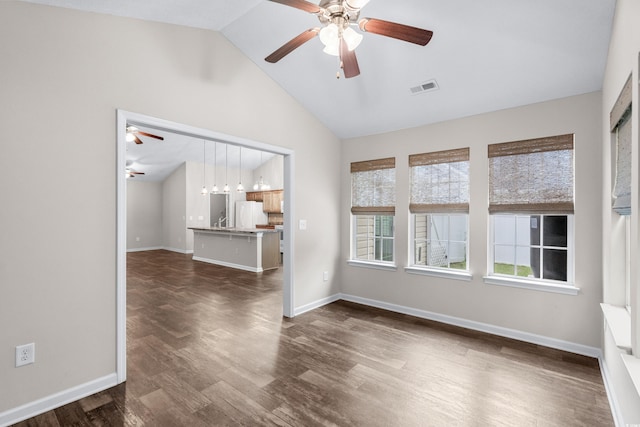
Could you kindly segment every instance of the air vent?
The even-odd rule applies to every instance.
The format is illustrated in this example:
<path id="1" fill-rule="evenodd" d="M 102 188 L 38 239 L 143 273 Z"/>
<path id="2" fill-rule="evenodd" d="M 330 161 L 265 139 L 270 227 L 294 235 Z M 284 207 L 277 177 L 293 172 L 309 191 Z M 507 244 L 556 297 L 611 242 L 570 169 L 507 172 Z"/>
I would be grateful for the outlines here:
<path id="1" fill-rule="evenodd" d="M 425 82 L 424 82 L 417 86 L 412 87 L 411 86 L 410 91 L 412 95 L 416 95 L 422 93 L 439 89 L 437 82 L 434 80 L 430 80 Z"/>

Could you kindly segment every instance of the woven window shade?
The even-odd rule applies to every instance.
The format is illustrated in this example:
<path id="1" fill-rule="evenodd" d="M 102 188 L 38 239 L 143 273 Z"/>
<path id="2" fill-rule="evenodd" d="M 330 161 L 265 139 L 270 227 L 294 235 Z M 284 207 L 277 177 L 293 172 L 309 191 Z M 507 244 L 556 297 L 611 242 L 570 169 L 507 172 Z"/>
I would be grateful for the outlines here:
<path id="1" fill-rule="evenodd" d="M 632 160 L 631 128 L 631 105 L 620 119 L 614 130 L 616 145 L 615 183 L 613 193 L 613 200 L 612 209 L 621 215 L 631 215 L 631 164 Z"/>
<path id="2" fill-rule="evenodd" d="M 420 154 L 410 155 L 409 160 L 411 185 L 410 194 L 410 213 L 453 213 L 457 212 L 468 213 L 469 207 L 469 148 L 458 149 Z"/>
<path id="3" fill-rule="evenodd" d="M 359 215 L 395 215 L 395 158 L 386 158 L 372 161 L 356 162 L 351 164 L 352 188 L 352 204 L 351 213 Z"/>
<path id="4" fill-rule="evenodd" d="M 574 213 L 574 181 L 573 154 L 574 138 L 574 134 L 488 145 L 489 165 L 489 213 L 549 213 L 570 214 Z"/>

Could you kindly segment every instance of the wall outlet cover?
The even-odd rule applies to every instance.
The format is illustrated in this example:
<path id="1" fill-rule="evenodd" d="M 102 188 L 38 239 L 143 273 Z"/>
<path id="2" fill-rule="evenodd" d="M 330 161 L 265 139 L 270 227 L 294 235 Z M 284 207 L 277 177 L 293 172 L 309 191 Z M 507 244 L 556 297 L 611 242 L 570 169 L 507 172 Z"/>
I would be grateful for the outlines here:
<path id="1" fill-rule="evenodd" d="M 35 343 L 30 343 L 24 345 L 16 346 L 16 368 L 24 365 L 31 364 L 35 362 Z"/>

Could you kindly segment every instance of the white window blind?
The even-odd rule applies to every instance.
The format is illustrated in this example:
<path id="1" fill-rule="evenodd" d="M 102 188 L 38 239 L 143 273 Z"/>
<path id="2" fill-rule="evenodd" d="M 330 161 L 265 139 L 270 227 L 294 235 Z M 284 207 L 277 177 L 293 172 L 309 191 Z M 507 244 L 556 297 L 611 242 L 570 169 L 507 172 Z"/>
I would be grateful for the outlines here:
<path id="1" fill-rule="evenodd" d="M 453 213 L 457 212 L 468 213 L 469 207 L 469 148 L 458 149 L 411 155 L 409 159 L 411 186 L 410 191 L 410 213 Z"/>
<path id="2" fill-rule="evenodd" d="M 630 75 L 611 112 L 610 117 L 612 134 L 616 145 L 615 182 L 612 196 L 613 200 L 612 209 L 621 215 L 631 215 L 631 171 L 632 147 L 631 140 L 632 136 L 631 117 L 632 108 L 631 101 L 631 77 Z"/>
<path id="3" fill-rule="evenodd" d="M 366 215 L 395 215 L 395 158 L 386 158 L 382 159 L 351 163 L 352 189 L 352 206 L 351 210 L 353 214 Z"/>
<path id="4" fill-rule="evenodd" d="M 574 214 L 574 138 L 573 134 L 557 136 L 489 145 L 488 149 L 489 165 L 489 213 L 547 213 Z"/>

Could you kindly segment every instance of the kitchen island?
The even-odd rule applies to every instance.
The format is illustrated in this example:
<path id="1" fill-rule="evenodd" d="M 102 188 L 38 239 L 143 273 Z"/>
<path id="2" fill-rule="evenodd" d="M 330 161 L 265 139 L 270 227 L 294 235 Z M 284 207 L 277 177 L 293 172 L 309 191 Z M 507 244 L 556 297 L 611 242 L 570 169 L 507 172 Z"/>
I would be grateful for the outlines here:
<path id="1" fill-rule="evenodd" d="M 205 262 L 258 273 L 266 270 L 278 268 L 280 264 L 280 239 L 278 230 L 266 229 L 247 229 L 216 227 L 189 227 L 194 233 L 194 251 L 193 260 Z"/>

